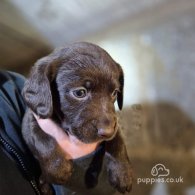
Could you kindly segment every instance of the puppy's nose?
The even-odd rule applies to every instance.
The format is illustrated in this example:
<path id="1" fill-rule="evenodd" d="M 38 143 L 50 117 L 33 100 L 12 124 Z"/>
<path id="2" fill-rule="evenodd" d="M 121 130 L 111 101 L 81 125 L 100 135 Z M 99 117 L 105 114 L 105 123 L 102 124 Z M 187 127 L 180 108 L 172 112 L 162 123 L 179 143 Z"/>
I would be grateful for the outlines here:
<path id="1" fill-rule="evenodd" d="M 98 135 L 103 138 L 108 138 L 112 137 L 112 136 L 114 132 L 114 128 L 101 128 L 99 129 L 98 130 Z"/>
<path id="2" fill-rule="evenodd" d="M 104 116 L 104 118 L 100 120 L 99 121 L 96 127 L 97 127 L 98 132 L 97 132 L 99 137 L 106 139 L 108 139 L 112 137 L 115 133 L 116 125 L 116 118 L 112 116 L 113 117 L 107 116 L 108 117 Z"/>

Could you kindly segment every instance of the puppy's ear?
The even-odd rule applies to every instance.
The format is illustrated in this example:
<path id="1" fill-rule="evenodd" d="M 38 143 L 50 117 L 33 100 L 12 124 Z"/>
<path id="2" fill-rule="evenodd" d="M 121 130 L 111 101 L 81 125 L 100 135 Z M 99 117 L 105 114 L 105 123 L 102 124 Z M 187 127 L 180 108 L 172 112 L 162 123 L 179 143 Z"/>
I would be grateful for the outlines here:
<path id="1" fill-rule="evenodd" d="M 119 84 L 120 82 L 120 92 L 118 93 L 117 100 L 118 106 L 120 110 L 122 110 L 123 104 L 123 95 L 124 81 L 124 76 L 122 68 L 120 67 Z"/>
<path id="2" fill-rule="evenodd" d="M 36 62 L 34 66 L 31 71 L 30 76 L 26 81 L 22 92 L 24 99 L 26 103 L 32 110 L 35 113 L 42 118 L 48 118 L 53 112 L 53 108 L 52 95 L 50 87 L 50 84 L 55 71 L 56 71 L 56 61 L 54 60 L 49 56 L 42 58 Z"/>

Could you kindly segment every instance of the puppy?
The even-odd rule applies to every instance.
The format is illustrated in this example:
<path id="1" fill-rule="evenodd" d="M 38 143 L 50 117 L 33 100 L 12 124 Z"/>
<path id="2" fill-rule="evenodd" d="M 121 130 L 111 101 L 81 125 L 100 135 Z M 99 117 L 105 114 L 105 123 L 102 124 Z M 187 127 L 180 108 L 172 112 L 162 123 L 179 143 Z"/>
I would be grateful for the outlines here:
<path id="1" fill-rule="evenodd" d="M 105 142 L 105 156 L 109 182 L 115 188 L 121 193 L 130 192 L 132 183 L 132 170 L 123 139 L 121 137 L 121 133 L 117 121 L 114 105 L 116 100 L 120 109 L 122 109 L 123 103 L 123 87 L 124 83 L 123 72 L 119 64 L 114 61 L 106 51 L 96 45 L 84 42 L 68 45 L 67 47 L 56 49 L 49 55 L 37 61 L 32 69 L 29 77 L 26 81 L 23 91 L 23 96 L 28 108 L 24 117 L 22 131 L 23 136 L 25 141 L 35 157 L 39 161 L 42 172 L 42 179 L 48 183 L 65 184 L 72 174 L 72 164 L 71 160 L 66 159 L 62 151 L 54 138 L 41 130 L 33 114 L 33 112 L 41 118 L 50 118 L 56 122 L 67 134 L 75 137 L 84 143 Z M 48 193 L 43 190 L 44 193 Z"/>

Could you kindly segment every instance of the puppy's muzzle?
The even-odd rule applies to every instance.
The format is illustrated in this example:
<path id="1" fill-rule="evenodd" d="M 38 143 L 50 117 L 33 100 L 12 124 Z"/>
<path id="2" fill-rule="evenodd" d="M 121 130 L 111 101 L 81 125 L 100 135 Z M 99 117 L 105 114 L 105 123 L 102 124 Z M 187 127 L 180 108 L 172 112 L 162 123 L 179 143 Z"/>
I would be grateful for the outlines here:
<path id="1" fill-rule="evenodd" d="M 102 128 L 98 129 L 98 133 L 99 137 L 106 139 L 108 139 L 112 137 L 115 131 L 112 130 L 114 129 L 109 128 L 105 129 Z"/>
<path id="2" fill-rule="evenodd" d="M 104 120 L 102 124 L 101 122 L 100 126 L 99 124 L 97 128 L 98 132 L 98 135 L 99 137 L 107 140 L 108 139 L 109 139 L 113 138 L 116 132 L 116 120 L 113 119 L 112 121 L 108 120 Z"/>

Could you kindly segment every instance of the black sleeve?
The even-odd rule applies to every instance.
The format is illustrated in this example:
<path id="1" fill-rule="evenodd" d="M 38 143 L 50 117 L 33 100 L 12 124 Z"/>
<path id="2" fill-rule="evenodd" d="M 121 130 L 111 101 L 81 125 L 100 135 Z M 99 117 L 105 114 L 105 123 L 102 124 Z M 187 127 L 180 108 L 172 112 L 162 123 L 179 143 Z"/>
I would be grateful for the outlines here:
<path id="1" fill-rule="evenodd" d="M 25 107 L 21 94 L 21 90 L 23 87 L 24 81 L 24 77 L 16 73 L 8 72 L 0 72 L 0 125 L 2 130 L 1 131 L 1 136 L 5 139 L 10 143 L 20 148 L 21 151 L 25 152 L 24 150 L 25 148 L 21 134 L 21 125 L 23 116 L 25 111 Z"/>
<path id="2" fill-rule="evenodd" d="M 23 115 L 25 110 L 25 106 L 22 100 L 21 95 L 21 90 L 23 86 L 24 81 L 24 77 L 18 74 L 9 72 L 0 72 L 0 194 L 12 195 L 13 194 L 27 194 L 31 195 L 35 194 L 35 193 L 29 181 L 22 175 L 20 170 L 18 169 L 19 159 L 22 156 L 19 154 L 23 153 L 26 154 L 27 152 L 24 145 L 23 140 L 21 136 L 21 123 Z"/>

